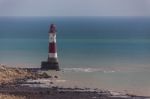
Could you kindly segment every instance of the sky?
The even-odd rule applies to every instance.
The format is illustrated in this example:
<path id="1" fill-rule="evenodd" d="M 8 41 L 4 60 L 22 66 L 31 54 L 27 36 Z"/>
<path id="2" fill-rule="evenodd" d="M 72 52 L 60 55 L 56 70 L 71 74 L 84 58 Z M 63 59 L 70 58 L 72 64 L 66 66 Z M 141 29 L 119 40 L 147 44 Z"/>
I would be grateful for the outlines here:
<path id="1" fill-rule="evenodd" d="M 150 0 L 0 0 L 0 16 L 150 16 Z"/>

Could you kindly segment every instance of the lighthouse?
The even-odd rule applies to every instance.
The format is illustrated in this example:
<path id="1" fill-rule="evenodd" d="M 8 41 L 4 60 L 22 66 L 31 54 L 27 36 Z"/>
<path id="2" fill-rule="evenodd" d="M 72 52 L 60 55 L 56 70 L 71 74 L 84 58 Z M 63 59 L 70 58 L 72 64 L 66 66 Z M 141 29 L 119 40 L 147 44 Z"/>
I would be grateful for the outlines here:
<path id="1" fill-rule="evenodd" d="M 50 27 L 48 34 L 49 34 L 49 42 L 48 53 L 48 57 L 47 61 L 42 61 L 41 64 L 41 69 L 44 70 L 57 70 L 58 71 L 59 70 L 59 66 L 57 54 L 56 41 L 56 26 L 53 24 L 51 24 Z"/>

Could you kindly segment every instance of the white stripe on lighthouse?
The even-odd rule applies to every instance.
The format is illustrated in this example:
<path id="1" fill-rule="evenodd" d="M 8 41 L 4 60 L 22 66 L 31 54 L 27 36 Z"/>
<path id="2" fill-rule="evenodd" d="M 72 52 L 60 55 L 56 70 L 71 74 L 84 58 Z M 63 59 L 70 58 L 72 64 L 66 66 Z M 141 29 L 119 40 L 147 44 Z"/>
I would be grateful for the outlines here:
<path id="1" fill-rule="evenodd" d="M 49 58 L 57 58 L 57 53 L 49 53 Z"/>
<path id="2" fill-rule="evenodd" d="M 56 42 L 56 35 L 51 33 L 49 35 L 49 42 Z"/>

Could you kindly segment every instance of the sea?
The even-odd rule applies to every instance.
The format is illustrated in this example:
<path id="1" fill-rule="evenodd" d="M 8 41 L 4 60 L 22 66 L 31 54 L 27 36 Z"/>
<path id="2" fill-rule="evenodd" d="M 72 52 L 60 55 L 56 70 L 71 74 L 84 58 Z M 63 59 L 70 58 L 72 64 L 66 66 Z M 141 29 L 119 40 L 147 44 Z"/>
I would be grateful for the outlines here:
<path id="1" fill-rule="evenodd" d="M 88 17 L 84 16 L 80 17 L 63 17 L 59 16 L 55 17 L 36 17 L 0 17 L 0 64 L 4 64 L 8 66 L 26 68 L 24 67 L 33 68 L 40 68 L 41 61 L 46 61 L 48 56 L 48 32 L 49 28 L 52 23 L 56 25 L 57 29 L 57 48 L 58 58 L 61 70 L 63 71 L 66 78 L 64 79 L 78 81 L 82 83 L 88 85 L 85 87 L 90 87 L 121 91 L 125 91 L 140 95 L 145 95 L 150 96 L 150 17 Z"/>

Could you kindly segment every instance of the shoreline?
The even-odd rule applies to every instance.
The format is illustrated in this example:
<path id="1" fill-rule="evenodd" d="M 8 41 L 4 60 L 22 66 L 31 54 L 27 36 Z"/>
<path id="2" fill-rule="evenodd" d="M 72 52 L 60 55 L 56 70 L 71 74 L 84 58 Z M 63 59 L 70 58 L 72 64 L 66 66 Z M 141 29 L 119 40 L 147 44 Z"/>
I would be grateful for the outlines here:
<path id="1" fill-rule="evenodd" d="M 67 99 L 94 99 L 137 99 L 150 99 L 150 97 L 143 96 L 139 96 L 127 93 L 123 93 L 109 90 L 104 90 L 96 88 L 97 89 L 87 88 L 82 88 L 78 86 L 74 87 L 74 88 L 63 86 L 61 87 L 54 83 L 57 83 L 57 81 L 61 81 L 58 75 L 55 75 L 56 72 L 54 71 L 49 73 L 46 71 L 41 71 L 40 69 L 22 68 L 21 69 L 17 68 L 12 68 L 4 66 L 0 66 L 0 72 L 4 74 L 6 73 L 5 78 L 5 79 L 0 80 L 0 90 L 0 94 L 9 95 L 13 95 L 21 97 L 25 97 L 25 99 Z M 53 75 L 55 77 L 52 77 L 52 73 Z M 9 78 L 11 79 L 7 79 L 7 76 Z M 1 83 L 2 82 L 3 80 L 3 83 Z M 14 76 L 15 74 L 15 78 Z"/>
<path id="2" fill-rule="evenodd" d="M 0 93 L 5 94 L 19 96 L 24 96 L 28 99 L 35 99 L 33 98 L 40 99 L 68 99 L 72 98 L 70 99 L 93 99 L 91 98 L 98 99 L 137 99 L 135 98 L 142 99 L 147 99 L 148 97 L 132 95 L 126 94 L 122 94 L 108 91 L 98 90 L 89 90 L 77 88 L 76 89 L 74 88 L 61 88 L 57 87 L 47 88 L 34 87 L 22 86 L 11 86 L 3 87 L 5 86 L 1 87 L 0 85 Z"/>

